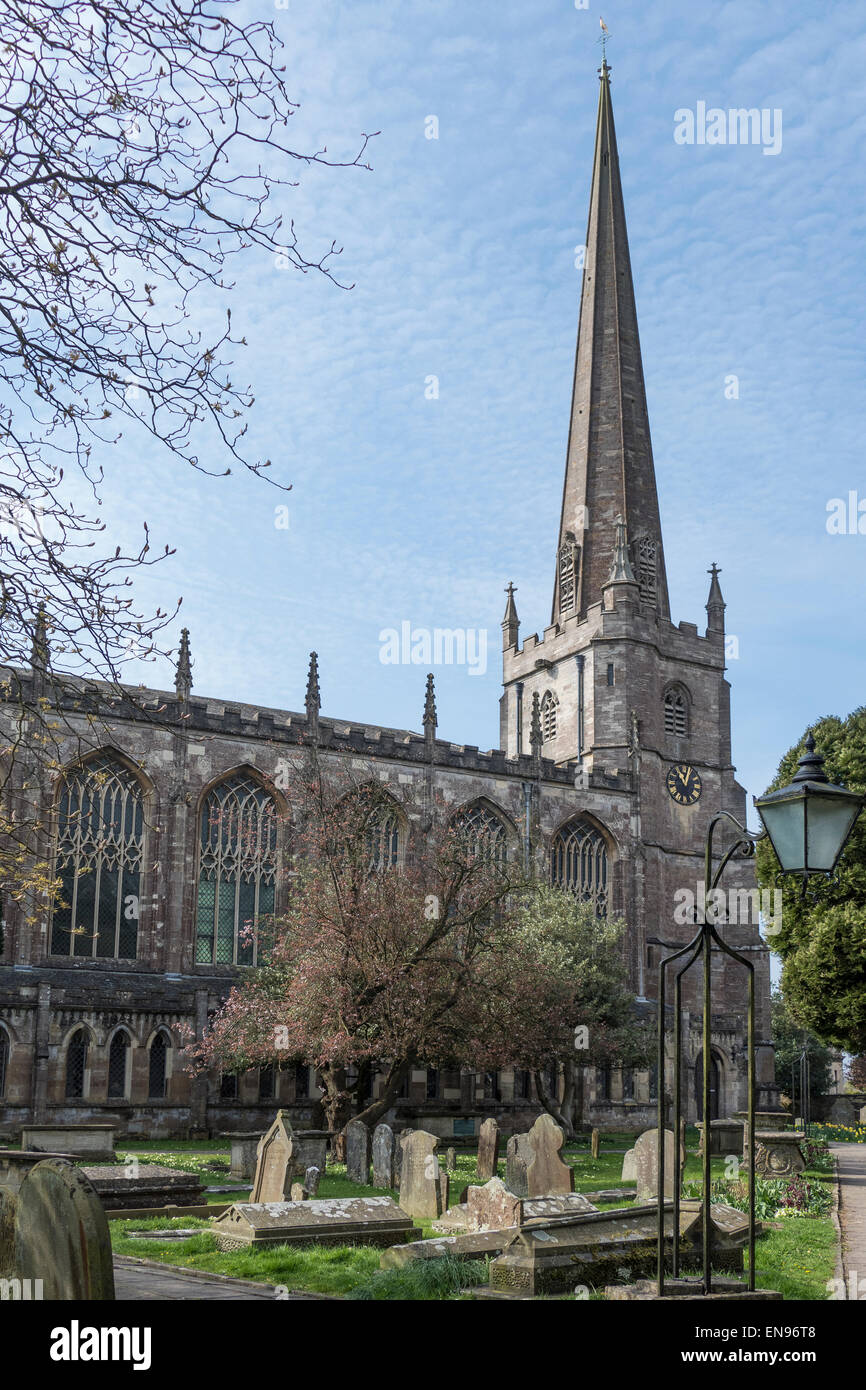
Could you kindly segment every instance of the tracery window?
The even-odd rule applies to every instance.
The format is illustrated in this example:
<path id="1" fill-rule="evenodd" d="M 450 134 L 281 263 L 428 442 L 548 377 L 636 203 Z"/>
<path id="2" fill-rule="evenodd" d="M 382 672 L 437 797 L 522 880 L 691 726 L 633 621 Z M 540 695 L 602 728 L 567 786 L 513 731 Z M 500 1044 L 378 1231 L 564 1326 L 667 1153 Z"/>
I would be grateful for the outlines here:
<path id="1" fill-rule="evenodd" d="M 688 701 L 683 691 L 677 687 L 666 692 L 664 699 L 664 729 L 666 734 L 685 737 L 688 733 Z"/>
<path id="2" fill-rule="evenodd" d="M 125 1098 L 127 1091 L 127 1066 L 128 1050 L 130 1043 L 129 1035 L 123 1029 L 119 1029 L 113 1036 L 109 1050 L 108 1075 L 108 1086 L 107 1090 L 108 1098 Z"/>
<path id="3" fill-rule="evenodd" d="M 4 1097 L 6 1093 L 6 1082 L 10 1051 L 9 1036 L 4 1027 L 0 1027 L 0 1098 Z"/>
<path id="4" fill-rule="evenodd" d="M 555 834 L 551 851 L 551 883 L 572 892 L 582 900 L 593 903 L 598 917 L 607 915 L 609 899 L 607 848 L 603 836 L 589 821 L 578 818 L 569 822 Z"/>
<path id="5" fill-rule="evenodd" d="M 196 944 L 196 963 L 251 965 L 256 964 L 256 944 L 246 927 L 254 927 L 258 918 L 274 912 L 278 843 L 277 806 L 272 796 L 251 776 L 237 772 L 215 786 L 208 793 L 201 811 Z"/>
<path id="6" fill-rule="evenodd" d="M 456 813 L 450 822 L 460 837 L 468 856 L 473 859 L 480 859 L 497 867 L 503 867 L 507 861 L 508 849 L 507 828 L 501 817 L 483 801 L 478 801 Z"/>
<path id="7" fill-rule="evenodd" d="M 355 868 L 364 868 L 370 873 L 398 867 L 401 861 L 403 834 L 403 822 L 397 805 L 388 793 L 374 783 L 354 788 L 341 802 L 338 832 L 341 852 Z"/>
<path id="8" fill-rule="evenodd" d="M 557 733 L 558 701 L 554 693 L 548 690 L 542 698 L 540 708 L 543 742 L 548 742 L 556 738 Z"/>
<path id="9" fill-rule="evenodd" d="M 86 1029 L 80 1028 L 73 1035 L 69 1042 L 67 1049 L 65 1087 L 65 1095 L 67 1099 L 83 1098 L 85 1094 L 89 1040 L 89 1035 Z"/>
<path id="10" fill-rule="evenodd" d="M 152 1040 L 149 1051 L 149 1073 L 148 1096 L 152 1099 L 165 1099 L 167 1082 L 167 1063 L 169 1044 L 163 1032 L 158 1032 Z"/>
<path id="11" fill-rule="evenodd" d="M 138 779 L 122 762 L 106 754 L 66 772 L 60 786 L 57 811 L 56 871 L 61 887 L 52 915 L 51 948 L 52 954 L 132 959 L 136 957 L 144 828 L 142 789 Z"/>
<path id="12" fill-rule="evenodd" d="M 561 613 L 565 614 L 574 610 L 576 599 L 576 580 L 578 551 L 573 542 L 568 540 L 560 547 L 559 556 L 559 604 Z"/>

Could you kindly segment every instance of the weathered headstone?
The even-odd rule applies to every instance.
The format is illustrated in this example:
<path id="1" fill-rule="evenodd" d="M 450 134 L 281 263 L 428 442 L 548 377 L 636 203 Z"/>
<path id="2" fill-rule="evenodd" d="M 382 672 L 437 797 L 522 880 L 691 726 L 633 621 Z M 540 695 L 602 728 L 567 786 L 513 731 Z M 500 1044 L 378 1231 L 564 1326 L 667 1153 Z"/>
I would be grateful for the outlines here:
<path id="1" fill-rule="evenodd" d="M 456 1173 L 457 1169 L 456 1155 L 456 1151 L 452 1146 L 446 1150 L 446 1158 L 445 1165 L 448 1172 L 452 1174 Z"/>
<path id="2" fill-rule="evenodd" d="M 378 1124 L 373 1132 L 372 1147 L 373 1187 L 393 1189 L 395 1185 L 395 1137 L 389 1124 Z"/>
<path id="3" fill-rule="evenodd" d="M 0 1188 L 0 1278 L 28 1284 L 31 1297 L 54 1301 L 109 1301 L 115 1299 L 111 1243 L 105 1211 L 90 1182 L 69 1162 L 48 1158 L 30 1167 L 16 1191 Z"/>
<path id="4" fill-rule="evenodd" d="M 209 1223 L 220 1249 L 229 1251 L 251 1246 L 260 1247 L 264 1245 L 350 1244 L 359 1243 L 386 1245 L 412 1240 L 418 1233 L 408 1215 L 388 1196 L 364 1197 L 234 1205 Z"/>
<path id="5" fill-rule="evenodd" d="M 302 1202 L 308 1198 L 302 1183 L 296 1182 L 291 1185 L 290 1201 L 295 1202 Z"/>
<path id="6" fill-rule="evenodd" d="M 498 1177 L 494 1177 L 483 1186 L 469 1186 L 467 1195 L 466 1210 L 467 1221 L 465 1229 L 472 1231 L 499 1229 L 519 1225 L 522 1199 L 509 1192 L 504 1184 Z"/>
<path id="7" fill-rule="evenodd" d="M 572 1168 L 561 1160 L 560 1153 L 564 1139 L 563 1131 L 550 1115 L 545 1113 L 538 1117 L 528 1134 L 532 1155 L 526 1167 L 528 1197 L 538 1197 L 552 1194 L 574 1192 L 574 1174 Z"/>
<path id="8" fill-rule="evenodd" d="M 600 1152 L 600 1134 L 598 1128 L 593 1128 L 591 1135 L 591 1154 L 593 1159 L 598 1159 Z"/>
<path id="9" fill-rule="evenodd" d="M 439 1138 L 420 1129 L 412 1132 L 405 1139 L 403 1146 L 399 1202 L 402 1209 L 413 1217 L 436 1220 L 442 1213 L 442 1190 L 440 1182 L 440 1170 L 436 1153 Z"/>
<path id="10" fill-rule="evenodd" d="M 476 1174 L 480 1183 L 485 1183 L 497 1175 L 499 1147 L 499 1129 L 496 1119 L 488 1118 L 481 1124 L 479 1132 L 479 1141 L 476 1165 Z"/>
<path id="11" fill-rule="evenodd" d="M 256 1169 L 251 1197 L 251 1201 L 258 1203 L 285 1200 L 287 1189 L 292 1183 L 292 1128 L 287 1112 L 279 1110 L 273 1124 L 258 1143 Z"/>
<path id="12" fill-rule="evenodd" d="M 636 1202 L 641 1203 L 648 1202 L 658 1196 L 658 1129 L 651 1129 L 641 1134 L 635 1143 L 634 1150 L 635 1178 L 637 1185 Z M 671 1130 L 665 1130 L 665 1165 L 664 1194 L 667 1199 L 673 1197 L 678 1180 L 675 1159 L 675 1146 L 674 1135 Z M 679 1170 L 681 1176 L 683 1156 L 681 1151 Z"/>
<path id="13" fill-rule="evenodd" d="M 516 1196 L 528 1196 L 527 1166 L 533 1155 L 532 1147 L 527 1134 L 515 1134 L 508 1139 L 506 1147 L 506 1188 Z"/>
<path id="14" fill-rule="evenodd" d="M 311 1166 L 306 1171 L 303 1187 L 306 1194 L 312 1199 L 316 1198 L 321 1175 L 320 1169 L 315 1166 Z"/>
<path id="15" fill-rule="evenodd" d="M 449 1203 L 450 1185 L 450 1177 L 446 1169 L 440 1166 L 439 1171 L 440 1202 L 439 1204 L 441 1213 L 447 1211 Z"/>
<path id="16" fill-rule="evenodd" d="M 370 1185 L 371 1150 L 371 1135 L 368 1127 L 362 1120 L 353 1120 L 345 1127 L 347 1179 L 360 1185 Z"/>
<path id="17" fill-rule="evenodd" d="M 634 1148 L 630 1148 L 624 1155 L 622 1168 L 621 1179 L 624 1182 L 636 1182 L 635 1152 Z"/>

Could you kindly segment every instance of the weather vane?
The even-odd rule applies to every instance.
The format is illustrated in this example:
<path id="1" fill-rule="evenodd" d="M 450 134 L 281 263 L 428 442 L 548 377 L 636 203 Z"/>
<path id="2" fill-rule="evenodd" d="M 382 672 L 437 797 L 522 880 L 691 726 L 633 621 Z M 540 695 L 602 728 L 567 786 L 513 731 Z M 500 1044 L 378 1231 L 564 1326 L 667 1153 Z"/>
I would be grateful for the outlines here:
<path id="1" fill-rule="evenodd" d="M 610 32 L 604 20 L 600 17 L 599 23 L 602 32 L 598 41 L 602 46 L 602 60 L 603 66 L 606 66 L 606 44 L 610 37 Z"/>

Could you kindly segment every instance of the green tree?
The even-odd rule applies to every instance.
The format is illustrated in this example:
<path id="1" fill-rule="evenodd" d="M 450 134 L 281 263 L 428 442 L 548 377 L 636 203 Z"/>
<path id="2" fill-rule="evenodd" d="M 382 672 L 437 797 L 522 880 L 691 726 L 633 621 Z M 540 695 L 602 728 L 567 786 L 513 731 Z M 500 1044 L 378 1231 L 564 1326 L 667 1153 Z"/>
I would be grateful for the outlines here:
<path id="1" fill-rule="evenodd" d="M 859 1054 L 866 1049 L 866 817 L 859 817 L 832 880 L 812 879 L 804 896 L 798 879 L 782 878 L 783 908 L 781 928 L 770 944 L 783 960 L 782 987 L 790 1017 L 825 1043 Z M 812 732 L 819 752 L 824 755 L 827 776 L 855 791 L 866 793 L 866 708 L 858 708 L 844 720 L 831 715 L 815 722 L 797 745 L 785 754 L 769 791 L 786 784 L 792 779 L 808 733 Z M 776 885 L 779 865 L 768 841 L 757 846 L 757 873 L 762 888 Z"/>
<path id="2" fill-rule="evenodd" d="M 784 995 L 781 989 L 774 987 L 771 997 L 772 1038 L 776 1049 L 776 1080 L 786 1093 L 790 1094 L 792 1089 L 792 1068 L 798 1100 L 800 1095 L 800 1059 L 805 1046 L 809 1064 L 809 1092 L 814 1097 L 829 1092 L 832 1051 L 807 1029 L 803 1028 L 791 1015 Z"/>

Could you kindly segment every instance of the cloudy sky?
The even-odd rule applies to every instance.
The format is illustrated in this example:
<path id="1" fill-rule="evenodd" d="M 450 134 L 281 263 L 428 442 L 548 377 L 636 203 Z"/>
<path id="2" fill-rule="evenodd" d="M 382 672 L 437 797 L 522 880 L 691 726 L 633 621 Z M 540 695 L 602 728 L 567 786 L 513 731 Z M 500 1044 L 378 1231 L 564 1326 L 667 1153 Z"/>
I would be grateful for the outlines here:
<path id="1" fill-rule="evenodd" d="M 261 2 L 247 13 L 272 18 L 284 43 L 289 89 L 300 104 L 293 131 L 294 146 L 351 158 L 362 132 L 380 132 L 370 146 L 371 169 L 294 169 L 301 184 L 276 200 L 310 256 L 337 240 L 346 292 L 255 255 L 235 265 L 234 322 L 250 343 L 234 373 L 255 386 L 249 448 L 293 484 L 287 499 L 250 476 L 208 480 L 160 455 L 120 445 L 105 512 L 119 541 L 147 517 L 157 541 L 176 545 L 178 555 L 143 577 L 141 602 L 184 600 L 198 694 L 301 709 L 309 651 L 319 651 L 324 715 L 418 729 L 427 667 L 381 664 L 379 632 L 394 626 L 488 629 L 490 650 L 486 675 L 447 665 L 436 670 L 441 737 L 497 747 L 500 628 L 506 582 L 514 580 L 523 635 L 542 630 L 549 617 L 580 287 L 574 252 L 585 236 L 597 96 L 599 9 L 565 0 L 351 0 L 290 0 L 284 10 Z M 827 534 L 828 502 L 866 494 L 863 460 L 866 275 L 863 270 L 866 13 L 859 3 L 643 4 L 604 0 L 613 93 L 674 619 L 703 623 L 709 563 L 717 561 L 739 654 L 732 662 L 734 757 L 749 794 L 760 792 L 807 721 L 863 703 L 866 536 Z M 676 143 L 675 113 L 698 105 L 781 110 L 781 147 Z M 130 669 L 130 678 L 165 687 L 171 673 L 165 666 Z M 279 503 L 288 502 L 288 528 L 277 525 Z"/>

